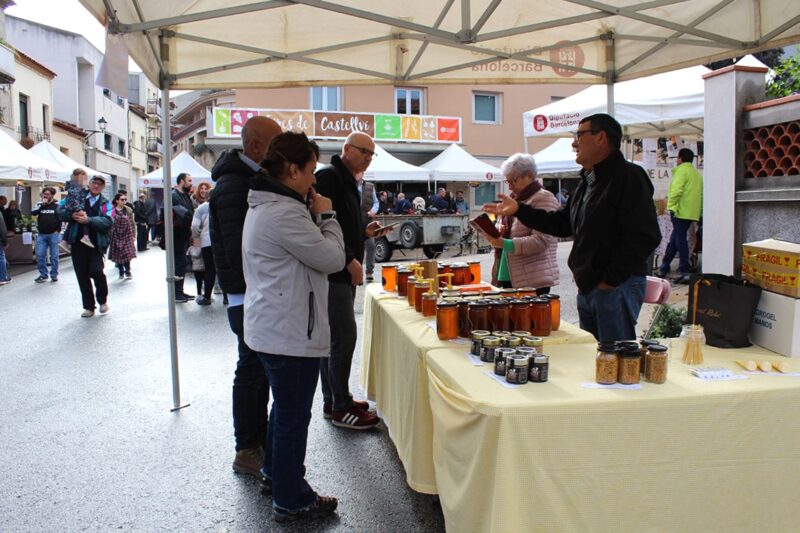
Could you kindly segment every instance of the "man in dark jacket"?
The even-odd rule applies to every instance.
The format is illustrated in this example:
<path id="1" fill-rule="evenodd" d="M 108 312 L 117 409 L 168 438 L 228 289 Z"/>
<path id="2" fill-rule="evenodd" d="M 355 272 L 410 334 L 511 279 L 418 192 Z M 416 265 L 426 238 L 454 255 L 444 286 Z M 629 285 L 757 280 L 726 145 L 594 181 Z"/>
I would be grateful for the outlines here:
<path id="1" fill-rule="evenodd" d="M 35 245 L 38 268 L 40 274 L 34 281 L 39 284 L 51 279 L 53 283 L 58 281 L 60 231 L 62 224 L 58 214 L 58 204 L 54 198 L 56 191 L 51 187 L 45 187 L 41 194 L 42 201 L 36 205 L 31 212 L 32 216 L 37 216 L 37 226 L 38 232 Z M 49 260 L 50 271 L 48 276 L 47 261 L 48 251 L 50 256 Z"/>
<path id="2" fill-rule="evenodd" d="M 269 384 L 257 353 L 250 349 L 244 341 L 243 328 L 244 319 L 243 308 L 246 286 L 242 263 L 242 232 L 248 208 L 247 196 L 250 188 L 250 178 L 261 170 L 259 163 L 265 158 L 271 139 L 281 132 L 281 128 L 274 120 L 261 116 L 250 119 L 241 131 L 244 150 L 232 150 L 223 152 L 212 169 L 212 178 L 215 183 L 209 202 L 210 235 L 217 274 L 221 288 L 227 294 L 229 303 L 227 311 L 230 328 L 236 334 L 238 343 L 238 360 L 233 383 L 233 417 L 236 452 L 233 468 L 236 472 L 259 477 L 264 455 L 263 447 L 267 438 L 267 412 Z"/>
<path id="3" fill-rule="evenodd" d="M 158 207 L 155 201 L 152 197 L 148 197 L 145 203 L 145 213 L 151 241 L 156 241 L 158 221 Z"/>
<path id="4" fill-rule="evenodd" d="M 596 114 L 583 119 L 574 135 L 573 147 L 577 153 L 576 161 L 583 167 L 581 182 L 564 207 L 552 212 L 532 208 L 501 194 L 500 204 L 489 204 L 483 209 L 502 215 L 515 215 L 524 225 L 546 233 L 562 237 L 575 236 L 568 262 L 579 290 L 577 301 L 581 328 L 590 332 L 599 340 L 608 341 L 636 339 L 635 325 L 644 299 L 648 257 L 661 241 L 652 195 L 654 188 L 643 168 L 625 160 L 619 149 L 622 133 L 619 123 L 608 114 Z"/>
<path id="5" fill-rule="evenodd" d="M 176 186 L 172 191 L 173 231 L 175 275 L 177 279 L 175 283 L 175 302 L 184 304 L 194 297 L 184 292 L 184 278 L 186 274 L 188 259 L 186 254 L 191 238 L 191 224 L 194 212 L 194 205 L 189 194 L 192 188 L 192 177 L 187 173 L 180 173 L 177 177 Z"/>
<path id="6" fill-rule="evenodd" d="M 364 275 L 361 263 L 364 256 L 364 243 L 366 238 L 380 236 L 379 223 L 375 221 L 366 226 L 362 216 L 361 197 L 355 176 L 367 170 L 374 156 L 375 144 L 370 136 L 359 131 L 349 135 L 344 144 L 341 156 L 333 155 L 331 164 L 316 172 L 316 191 L 330 198 L 344 237 L 346 260 L 345 269 L 329 276 L 328 312 L 331 332 L 331 349 L 328 364 L 322 364 L 321 377 L 324 401 L 323 413 L 326 418 L 331 418 L 334 425 L 351 429 L 368 429 L 378 424 L 380 420 L 375 414 L 370 412 L 368 402 L 354 401 L 349 391 L 349 381 L 352 358 L 356 343 L 357 331 L 354 310 L 356 287 L 362 284 Z"/>
<path id="7" fill-rule="evenodd" d="M 136 226 L 137 244 L 137 251 L 146 251 L 148 248 L 148 229 L 147 214 L 146 197 L 144 194 L 140 194 L 138 200 L 133 205 L 134 218 Z"/>

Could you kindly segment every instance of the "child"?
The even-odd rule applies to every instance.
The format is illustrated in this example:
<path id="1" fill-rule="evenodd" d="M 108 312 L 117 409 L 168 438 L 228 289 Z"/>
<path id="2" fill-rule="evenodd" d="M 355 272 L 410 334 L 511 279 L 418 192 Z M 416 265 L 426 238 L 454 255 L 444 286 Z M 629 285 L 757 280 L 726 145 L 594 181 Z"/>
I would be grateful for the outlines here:
<path id="1" fill-rule="evenodd" d="M 82 168 L 75 168 L 72 173 L 72 180 L 66 184 L 67 195 L 64 199 L 63 208 L 70 216 L 76 212 L 84 210 L 87 191 L 84 186 L 88 174 Z M 87 233 L 79 241 L 92 248 L 94 247 Z"/>

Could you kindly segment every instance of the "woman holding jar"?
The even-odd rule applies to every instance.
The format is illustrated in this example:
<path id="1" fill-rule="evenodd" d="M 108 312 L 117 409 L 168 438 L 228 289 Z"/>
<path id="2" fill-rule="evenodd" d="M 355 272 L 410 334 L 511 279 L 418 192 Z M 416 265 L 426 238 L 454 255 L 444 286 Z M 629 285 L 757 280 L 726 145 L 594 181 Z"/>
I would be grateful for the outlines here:
<path id="1" fill-rule="evenodd" d="M 244 274 L 247 286 L 244 303 L 244 336 L 246 344 L 258 354 L 269 381 L 273 399 L 264 460 L 262 490 L 273 493 L 273 516 L 277 522 L 286 522 L 327 515 L 335 512 L 337 499 L 318 495 L 306 481 L 304 463 L 312 403 L 319 375 L 321 358 L 328 357 L 330 346 L 330 330 L 328 322 L 328 275 L 344 269 L 345 257 L 343 236 L 330 200 L 316 193 L 314 171 L 319 154 L 319 148 L 302 133 L 286 132 L 273 138 L 262 166 L 267 170 L 253 176 L 248 197 L 249 208 L 244 224 L 242 241 Z"/>
<path id="2" fill-rule="evenodd" d="M 495 238 L 485 234 L 485 238 L 495 249 L 495 261 L 492 273 L 493 285 L 501 287 L 535 287 L 539 295 L 549 293 L 551 287 L 559 283 L 559 272 L 556 254 L 557 248 L 557 238 L 531 229 L 512 216 L 506 216 L 501 219 L 500 231 L 502 236 Z M 541 182 L 537 177 L 537 168 L 533 155 L 518 153 L 508 158 L 501 166 L 501 170 L 510 189 L 512 197 L 533 207 L 553 211 L 559 208 L 559 202 L 551 192 L 544 189 Z"/>

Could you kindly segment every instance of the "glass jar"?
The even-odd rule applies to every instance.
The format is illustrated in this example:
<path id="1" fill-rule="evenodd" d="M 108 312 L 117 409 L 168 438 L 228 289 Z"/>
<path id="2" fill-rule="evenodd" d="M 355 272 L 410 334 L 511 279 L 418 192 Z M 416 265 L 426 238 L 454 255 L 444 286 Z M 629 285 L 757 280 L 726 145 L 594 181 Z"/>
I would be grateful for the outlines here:
<path id="1" fill-rule="evenodd" d="M 490 321 L 492 326 L 491 328 L 493 331 L 498 330 L 506 331 L 510 330 L 510 306 L 508 302 L 501 300 L 497 300 L 492 302 L 490 313 Z"/>
<path id="2" fill-rule="evenodd" d="M 487 336 L 482 339 L 482 345 L 480 359 L 485 362 L 493 362 L 494 360 L 495 349 L 500 348 L 501 346 L 501 339 L 497 337 L 493 336 Z"/>
<path id="3" fill-rule="evenodd" d="M 523 287 L 518 289 L 518 296 L 521 297 L 535 297 L 537 296 L 536 291 L 536 289 L 532 287 Z"/>
<path id="4" fill-rule="evenodd" d="M 451 263 L 451 269 L 453 274 L 452 285 L 457 286 L 467 285 L 470 277 L 469 272 L 469 267 L 467 263 Z"/>
<path id="5" fill-rule="evenodd" d="M 548 382 L 549 366 L 549 357 L 546 355 L 537 353 L 532 358 L 528 358 L 530 362 L 529 367 L 529 375 L 528 382 Z"/>
<path id="6" fill-rule="evenodd" d="M 473 332 L 476 330 L 490 330 L 489 313 L 489 305 L 480 301 L 469 303 L 469 310 L 468 314 L 469 318 L 470 328 Z"/>
<path id="7" fill-rule="evenodd" d="M 527 356 L 531 358 L 535 356 L 535 354 L 539 353 L 535 348 L 529 347 L 521 346 L 517 348 L 515 348 L 515 349 L 518 354 Z"/>
<path id="8" fill-rule="evenodd" d="M 458 309 L 455 303 L 443 301 L 436 304 L 436 312 L 437 334 L 440 340 L 446 340 L 455 339 L 458 334 Z"/>
<path id="9" fill-rule="evenodd" d="M 481 357 L 482 343 L 483 339 L 492 335 L 488 330 L 473 330 L 471 333 L 471 340 L 472 340 L 470 353 L 475 356 Z"/>
<path id="10" fill-rule="evenodd" d="M 529 357 L 522 355 L 516 354 L 508 357 L 506 364 L 506 382 L 514 384 L 524 384 L 528 382 L 529 362 Z"/>
<path id="11" fill-rule="evenodd" d="M 384 291 L 393 292 L 397 290 L 397 279 L 398 269 L 396 265 L 383 264 L 381 268 L 382 287 Z"/>
<path id="12" fill-rule="evenodd" d="M 506 337 L 511 335 L 509 331 L 501 330 L 495 330 L 497 331 L 492 331 L 492 336 L 496 336 L 501 338 Z"/>
<path id="13" fill-rule="evenodd" d="M 542 353 L 543 349 L 544 340 L 540 337 L 532 336 L 528 336 L 523 338 L 523 346 L 534 348 L 537 352 Z"/>
<path id="14" fill-rule="evenodd" d="M 484 291 L 482 295 L 484 299 L 489 299 L 493 300 L 500 299 L 501 297 L 501 292 L 497 290 L 492 290 L 488 291 Z"/>
<path id="15" fill-rule="evenodd" d="M 436 293 L 426 292 L 422 294 L 422 316 L 427 317 L 436 315 L 437 306 L 437 302 L 438 298 Z"/>
<path id="16" fill-rule="evenodd" d="M 457 298 L 461 298 L 462 296 L 460 291 L 456 289 L 441 289 L 440 292 L 441 296 L 445 298 L 449 298 L 453 297 Z"/>
<path id="17" fill-rule="evenodd" d="M 560 296 L 556 294 L 549 294 L 545 296 L 550 300 L 551 318 L 551 330 L 554 331 L 558 330 L 560 326 Z"/>
<path id="18" fill-rule="evenodd" d="M 414 306 L 416 311 L 420 313 L 422 312 L 422 298 L 424 293 L 430 288 L 429 280 L 421 279 L 414 283 Z"/>
<path id="19" fill-rule="evenodd" d="M 457 302 L 458 306 L 459 337 L 469 338 L 471 333 L 469 318 L 469 300 L 461 299 Z"/>
<path id="20" fill-rule="evenodd" d="M 682 326 L 680 337 L 684 344 L 684 349 L 682 359 L 683 363 L 691 365 L 703 364 L 703 346 L 706 340 L 703 327 L 700 325 L 687 324 Z"/>
<path id="21" fill-rule="evenodd" d="M 640 382 L 640 366 L 641 354 L 638 345 L 636 346 L 626 346 L 619 350 L 619 360 L 617 381 L 622 384 L 636 384 Z"/>
<path id="22" fill-rule="evenodd" d="M 668 366 L 668 350 L 666 346 L 658 344 L 652 344 L 647 347 L 647 352 L 645 356 L 646 361 L 646 368 L 645 379 L 652 383 L 661 384 L 666 381 Z"/>
<path id="23" fill-rule="evenodd" d="M 408 280 L 411 275 L 411 271 L 406 268 L 398 268 L 397 271 L 396 289 L 397 287 L 398 296 L 402 297 L 407 296 Z"/>
<path id="24" fill-rule="evenodd" d="M 619 358 L 616 351 L 616 344 L 602 342 L 598 344 L 598 349 L 596 357 L 596 382 L 599 384 L 615 384 L 617 379 L 619 366 Z"/>
<path id="25" fill-rule="evenodd" d="M 516 299 L 518 296 L 518 289 L 512 288 L 504 288 L 499 291 L 501 295 L 501 297 L 508 299 Z"/>
<path id="26" fill-rule="evenodd" d="M 407 283 L 407 293 L 408 303 L 410 307 L 415 307 L 415 300 L 416 296 L 415 289 L 415 285 L 418 280 L 417 276 L 409 276 Z"/>
<path id="27" fill-rule="evenodd" d="M 657 344 L 657 341 L 652 340 L 648 339 L 640 339 L 639 341 L 641 357 L 641 366 L 640 370 L 642 375 L 646 375 L 646 367 L 647 361 L 646 357 L 647 349 L 650 345 Z"/>
<path id="28" fill-rule="evenodd" d="M 469 261 L 468 266 L 470 277 L 469 284 L 479 284 L 481 281 L 481 266 L 480 261 Z"/>
<path id="29" fill-rule="evenodd" d="M 516 330 L 511 332 L 511 335 L 518 337 L 522 339 L 525 337 L 530 336 L 530 332 L 529 331 L 521 330 Z"/>
<path id="30" fill-rule="evenodd" d="M 516 353 L 515 349 L 500 347 L 502 348 L 495 348 L 494 371 L 495 374 L 501 376 L 505 376 L 507 359 Z"/>
<path id="31" fill-rule="evenodd" d="M 515 299 L 510 302 L 511 312 L 510 318 L 511 324 L 511 329 L 517 331 L 523 331 L 530 332 L 531 312 L 530 304 L 526 301 Z"/>
<path id="32" fill-rule="evenodd" d="M 549 300 L 545 298 L 534 298 L 531 302 L 531 328 L 533 335 L 542 337 L 545 336 L 549 336 L 551 332 L 551 314 Z"/>
<path id="33" fill-rule="evenodd" d="M 513 335 L 507 335 L 502 337 L 504 347 L 515 348 L 521 347 L 522 339 Z"/>

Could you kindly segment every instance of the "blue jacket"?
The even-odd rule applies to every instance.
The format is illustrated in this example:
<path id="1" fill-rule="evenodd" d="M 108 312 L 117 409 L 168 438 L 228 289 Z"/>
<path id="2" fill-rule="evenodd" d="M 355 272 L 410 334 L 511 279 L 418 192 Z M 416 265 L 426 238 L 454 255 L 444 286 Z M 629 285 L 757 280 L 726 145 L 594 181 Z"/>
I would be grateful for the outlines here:
<path id="1" fill-rule="evenodd" d="M 87 212 L 89 219 L 87 226 L 90 240 L 101 253 L 105 252 L 109 245 L 109 233 L 113 223 L 110 214 L 112 210 L 112 204 L 101 194 L 92 210 L 97 213 Z M 65 200 L 59 202 L 58 215 L 61 220 L 68 223 L 64 236 L 65 241 L 70 244 L 75 244 L 83 235 L 83 225 L 73 220 L 71 212 L 67 211 L 64 207 Z"/>

